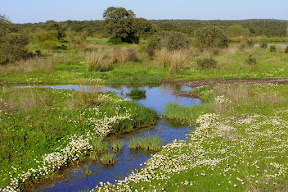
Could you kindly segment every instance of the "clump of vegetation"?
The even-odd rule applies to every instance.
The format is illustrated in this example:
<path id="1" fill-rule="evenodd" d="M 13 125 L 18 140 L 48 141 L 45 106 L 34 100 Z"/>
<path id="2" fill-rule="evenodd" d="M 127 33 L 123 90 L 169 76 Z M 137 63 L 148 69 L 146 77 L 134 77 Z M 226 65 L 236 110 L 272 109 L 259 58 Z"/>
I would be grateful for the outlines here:
<path id="1" fill-rule="evenodd" d="M 111 150 L 114 151 L 121 151 L 123 148 L 123 142 L 122 142 L 118 140 L 113 140 L 111 143 Z"/>
<path id="2" fill-rule="evenodd" d="M 0 64 L 11 62 L 25 58 L 28 55 L 28 51 L 27 46 L 29 41 L 27 36 L 19 32 L 15 29 L 13 25 L 4 15 L 0 15 Z"/>
<path id="3" fill-rule="evenodd" d="M 246 59 L 246 63 L 250 65 L 256 65 L 257 63 L 256 58 L 251 55 L 248 55 L 250 56 Z"/>
<path id="4" fill-rule="evenodd" d="M 141 149 L 149 151 L 160 151 L 162 147 L 163 143 L 161 139 L 157 137 L 146 137 L 144 138 L 138 139 L 134 139 L 129 142 L 129 148 L 132 149 Z"/>
<path id="5" fill-rule="evenodd" d="M 101 163 L 105 165 L 113 165 L 115 162 L 115 156 L 116 158 L 115 154 L 111 153 L 106 153 L 102 155 L 101 154 L 100 161 Z"/>
<path id="6" fill-rule="evenodd" d="M 137 99 L 141 98 L 145 98 L 146 96 L 146 90 L 137 89 L 133 89 L 128 93 L 126 94 L 130 96 L 133 98 L 139 98 Z"/>
<path id="7" fill-rule="evenodd" d="M 199 29 L 195 31 L 195 36 L 197 39 L 197 45 L 202 48 L 227 48 L 228 46 L 229 40 L 227 36 L 225 34 L 220 28 L 212 26 L 208 26 Z"/>
<path id="8" fill-rule="evenodd" d="M 152 36 L 149 40 L 147 49 L 150 51 L 152 50 L 163 49 L 163 48 L 171 51 L 172 50 L 178 50 L 188 48 L 190 47 L 190 39 L 187 34 L 179 32 L 171 31 L 162 31 Z"/>
<path id="9" fill-rule="evenodd" d="M 275 45 L 271 45 L 270 48 L 270 52 L 276 52 L 277 49 Z"/>
<path id="10" fill-rule="evenodd" d="M 288 53 L 288 46 L 286 46 L 285 51 L 285 53 Z"/>
<path id="11" fill-rule="evenodd" d="M 217 60 L 213 59 L 215 58 L 209 57 L 211 58 L 201 58 L 197 59 L 197 64 L 198 68 L 202 69 L 200 70 L 209 69 L 215 69 L 217 66 Z"/>
<path id="12" fill-rule="evenodd" d="M 179 74 L 181 70 L 187 68 L 190 64 L 190 60 L 192 56 L 192 54 L 191 50 L 187 49 L 177 50 L 171 51 L 167 49 L 163 48 L 165 49 L 157 50 L 155 54 L 157 63 L 161 68 L 166 69 L 172 74 Z"/>
<path id="13" fill-rule="evenodd" d="M 250 49 L 254 47 L 255 45 L 255 41 L 253 39 L 249 38 L 247 39 L 245 39 L 240 42 L 239 49 L 241 50 L 249 48 Z"/>
<path id="14" fill-rule="evenodd" d="M 142 149 L 149 151 L 160 151 L 162 147 L 163 143 L 161 139 L 157 137 L 146 137 L 142 139 L 139 143 L 139 147 Z"/>
<path id="15" fill-rule="evenodd" d="M 268 45 L 267 41 L 263 40 L 261 40 L 260 43 L 260 47 L 261 49 L 265 49 L 269 46 Z"/>
<path id="16" fill-rule="evenodd" d="M 140 143 L 140 139 L 133 139 L 129 141 L 129 147 L 130 149 L 134 149 L 135 150 L 140 148 L 139 143 Z"/>
<path id="17" fill-rule="evenodd" d="M 114 57 L 112 57 L 109 51 L 103 49 L 99 49 L 99 50 L 89 53 L 87 53 L 86 58 L 86 62 L 88 71 L 93 71 L 93 70 L 102 72 L 111 70 L 114 63 L 116 62 Z"/>
<path id="18" fill-rule="evenodd" d="M 97 137 L 91 137 L 89 140 L 90 145 L 92 145 L 93 149 L 93 151 L 99 153 L 103 153 L 108 151 L 108 147 L 109 147 L 107 142 L 105 141 L 102 140 L 104 139 Z"/>

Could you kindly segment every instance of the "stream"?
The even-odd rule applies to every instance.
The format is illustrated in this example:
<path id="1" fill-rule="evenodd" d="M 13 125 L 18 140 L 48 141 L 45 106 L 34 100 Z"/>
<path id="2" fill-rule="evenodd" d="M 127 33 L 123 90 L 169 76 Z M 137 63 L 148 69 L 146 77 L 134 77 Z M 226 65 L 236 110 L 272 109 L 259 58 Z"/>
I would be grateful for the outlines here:
<path id="1" fill-rule="evenodd" d="M 117 180 L 123 179 L 136 169 L 140 169 L 145 165 L 143 165 L 151 156 L 153 152 L 129 150 L 128 144 L 131 139 L 148 136 L 156 136 L 162 139 L 163 143 L 166 144 L 176 139 L 179 140 L 185 140 L 188 135 L 195 127 L 183 125 L 168 120 L 164 117 L 159 120 L 155 126 L 143 128 L 132 132 L 120 135 L 116 138 L 124 142 L 123 150 L 116 153 L 116 157 L 117 161 L 114 165 L 110 166 L 103 165 L 97 161 L 88 160 L 77 165 L 70 166 L 60 172 L 61 178 L 54 181 L 38 184 L 33 190 L 47 192 L 54 191 L 58 192 L 69 191 L 82 191 L 95 188 L 101 182 L 109 182 L 113 184 Z M 159 86 L 150 86 L 136 87 L 140 89 L 146 90 L 146 98 L 140 99 L 135 101 L 140 104 L 153 109 L 157 111 L 160 117 L 169 102 L 187 106 L 200 104 L 202 102 L 199 99 L 176 96 L 172 94 L 179 91 L 190 91 L 194 88 L 173 84 L 162 84 Z M 125 94 L 131 91 L 134 87 L 123 86 L 115 87 L 101 86 L 99 91 L 108 92 L 115 92 L 118 96 L 131 99 L 131 98 Z M 76 91 L 83 90 L 88 91 L 95 88 L 94 87 L 74 85 L 61 85 L 53 86 L 48 85 L 44 86 L 35 86 L 41 88 L 67 89 Z"/>

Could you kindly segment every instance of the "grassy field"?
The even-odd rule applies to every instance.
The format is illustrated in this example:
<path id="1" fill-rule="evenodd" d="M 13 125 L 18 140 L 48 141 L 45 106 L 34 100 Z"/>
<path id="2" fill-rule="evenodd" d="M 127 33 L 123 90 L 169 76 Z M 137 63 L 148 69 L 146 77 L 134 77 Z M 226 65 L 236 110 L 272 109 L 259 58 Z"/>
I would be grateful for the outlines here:
<path id="1" fill-rule="evenodd" d="M 0 188 L 13 189 L 17 189 L 29 186 L 29 182 L 39 179 L 54 176 L 58 170 L 76 161 L 85 159 L 93 149 L 93 144 L 91 138 L 104 138 L 113 133 L 120 133 L 126 130 L 130 130 L 148 124 L 155 123 L 157 117 L 157 113 L 153 111 L 128 100 L 120 98 L 111 93 L 97 93 L 95 88 L 94 92 L 88 93 L 82 91 L 78 92 L 65 90 L 26 88 L 25 89 L 8 87 L 5 86 L 0 88 L 0 120 L 1 124 L 0 131 L 1 135 L 0 139 L 1 143 L 0 148 L 0 179 Z"/>
<path id="2" fill-rule="evenodd" d="M 199 114 L 187 109 L 187 114 L 183 114 L 181 109 L 179 114 L 175 113 L 173 117 L 184 119 L 192 124 L 196 123 L 199 125 L 191 135 L 188 141 L 176 141 L 163 147 L 162 151 L 156 154 L 146 163 L 146 167 L 129 175 L 125 180 L 118 181 L 115 185 L 107 184 L 102 184 L 102 187 L 94 189 L 96 191 L 102 191 L 106 189 L 109 191 L 154 191 L 152 190 L 161 191 L 288 191 L 287 174 L 288 166 L 287 162 L 288 114 L 287 106 L 288 103 L 287 92 L 288 85 L 276 86 L 272 85 L 266 86 L 251 86 L 239 84 L 233 85 L 209 88 L 199 88 L 199 92 L 206 98 L 205 110 L 202 110 L 203 114 Z M 191 120 L 188 113 L 192 112 Z M 193 120 L 195 116 L 199 117 L 195 121 Z"/>
<path id="3" fill-rule="evenodd" d="M 67 44 L 69 50 L 42 50 L 42 56 L 25 60 L 15 62 L 0 66 L 0 82 L 7 84 L 11 83 L 16 84 L 66 84 L 70 83 L 75 84 L 103 83 L 134 84 L 157 83 L 164 81 L 177 81 L 212 78 L 252 78 L 275 77 L 287 77 L 288 60 L 287 53 L 284 52 L 285 46 L 277 47 L 276 52 L 271 52 L 267 49 L 253 48 L 239 49 L 239 47 L 232 46 L 228 49 L 207 51 L 202 51 L 196 48 L 192 48 L 178 51 L 158 50 L 150 57 L 145 47 L 147 43 L 144 39 L 139 45 L 129 45 L 125 44 L 119 45 L 112 45 L 106 44 L 100 39 L 90 39 L 80 46 L 74 46 Z M 202 58 L 209 58 L 213 57 L 217 63 L 216 67 L 209 69 L 200 69 L 196 61 Z M 246 62 L 250 55 L 256 59 L 256 64 L 250 64 Z M 32 52 L 35 49 L 36 45 L 30 47 Z"/>

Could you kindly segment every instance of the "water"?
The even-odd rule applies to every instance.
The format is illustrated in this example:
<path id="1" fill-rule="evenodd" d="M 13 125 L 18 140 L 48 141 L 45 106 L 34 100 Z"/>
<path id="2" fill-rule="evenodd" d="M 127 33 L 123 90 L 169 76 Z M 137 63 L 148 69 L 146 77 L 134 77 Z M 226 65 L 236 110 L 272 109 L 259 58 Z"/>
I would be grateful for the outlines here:
<path id="1" fill-rule="evenodd" d="M 42 183 L 35 187 L 34 191 L 43 191 L 48 192 L 53 191 L 76 191 L 95 188 L 101 182 L 107 182 L 114 183 L 115 180 L 124 179 L 133 170 L 142 168 L 144 163 L 150 158 L 152 154 L 151 152 L 130 150 L 128 144 L 131 139 L 148 136 L 156 136 L 162 139 L 165 145 L 175 139 L 181 140 L 185 140 L 187 136 L 194 128 L 188 126 L 177 124 L 170 122 L 167 119 L 161 118 L 156 126 L 148 127 L 129 133 L 118 136 L 118 139 L 124 142 L 123 151 L 117 152 L 116 155 L 118 160 L 116 162 L 113 166 L 107 166 L 95 161 L 89 160 L 80 164 L 69 167 L 65 169 L 60 173 L 62 178 L 56 181 L 48 183 Z M 189 87 L 172 84 L 163 84 L 159 86 L 149 86 L 137 87 L 140 89 L 146 90 L 146 98 L 135 101 L 140 104 L 152 108 L 157 111 L 160 115 L 162 114 L 166 105 L 170 102 L 188 106 L 202 103 L 199 99 L 185 97 L 173 95 L 173 93 L 180 91 L 189 91 L 194 89 Z M 116 87 L 109 87 L 105 86 L 97 87 L 82 86 L 76 85 L 62 85 L 52 86 L 49 85 L 40 87 L 44 88 L 65 89 L 78 91 L 81 90 L 89 91 L 97 89 L 106 92 L 111 91 L 116 92 L 116 94 L 122 97 L 128 98 L 127 93 L 135 87 L 122 86 Z M 87 171 L 92 174 L 87 175 Z"/>

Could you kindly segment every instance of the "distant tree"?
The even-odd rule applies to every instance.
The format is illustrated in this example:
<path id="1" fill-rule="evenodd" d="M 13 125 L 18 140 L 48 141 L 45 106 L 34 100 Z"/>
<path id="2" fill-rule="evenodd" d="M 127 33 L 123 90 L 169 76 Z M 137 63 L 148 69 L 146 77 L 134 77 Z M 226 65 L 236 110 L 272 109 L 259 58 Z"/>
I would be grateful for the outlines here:
<path id="1" fill-rule="evenodd" d="M 230 37 L 248 36 L 249 36 L 250 32 L 249 29 L 244 28 L 240 25 L 232 25 L 228 27 L 227 30 L 227 35 Z"/>
<path id="2" fill-rule="evenodd" d="M 160 23 L 160 25 L 159 26 L 162 31 L 175 31 L 177 28 L 174 24 L 165 22 L 164 23 Z"/>
<path id="3" fill-rule="evenodd" d="M 152 22 L 146 19 L 142 18 L 134 18 L 134 19 L 132 24 L 137 36 L 141 36 L 150 35 L 152 33 L 156 32 L 156 26 L 152 24 Z"/>
<path id="4" fill-rule="evenodd" d="M 133 26 L 133 23 L 135 16 L 134 12 L 130 10 L 126 10 L 125 8 L 120 7 L 118 8 L 114 7 L 110 7 L 104 11 L 103 18 L 105 19 L 104 24 L 105 24 L 108 31 L 112 36 L 113 39 L 119 39 L 123 42 L 130 43 L 138 43 L 139 39 L 139 38 L 135 29 Z"/>
<path id="5" fill-rule="evenodd" d="M 165 48 L 169 50 L 178 50 L 184 48 L 188 48 L 190 45 L 190 39 L 187 34 L 179 32 L 171 31 L 161 31 L 151 37 L 148 44 L 148 48 L 153 50 L 156 49 L 160 49 Z"/>
<path id="6" fill-rule="evenodd" d="M 228 38 L 220 28 L 212 26 L 209 26 L 198 29 L 196 32 L 195 30 L 195 37 L 196 37 L 198 41 L 198 45 L 203 48 L 227 48 L 228 46 L 229 39 Z"/>
<path id="7" fill-rule="evenodd" d="M 46 24 L 45 28 L 48 30 L 52 31 L 56 31 L 57 33 L 57 39 L 59 40 L 65 37 L 66 35 L 65 33 L 66 29 L 61 23 L 51 20 L 50 20 L 46 22 Z"/>

